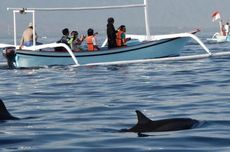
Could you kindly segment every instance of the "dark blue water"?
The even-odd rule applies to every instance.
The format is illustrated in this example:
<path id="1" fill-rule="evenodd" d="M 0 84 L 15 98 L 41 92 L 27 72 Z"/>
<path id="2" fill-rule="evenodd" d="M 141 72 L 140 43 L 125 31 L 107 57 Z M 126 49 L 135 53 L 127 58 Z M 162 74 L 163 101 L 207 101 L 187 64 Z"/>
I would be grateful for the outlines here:
<path id="1" fill-rule="evenodd" d="M 21 120 L 0 122 L 0 152 L 17 151 L 55 151 L 108 152 L 143 152 L 141 151 L 162 152 L 166 151 L 175 152 L 195 151 L 202 152 L 214 152 L 218 151 L 225 152 L 230 152 L 230 92 L 230 56 L 228 57 L 218 57 L 199 60 L 150 63 L 145 63 L 117 66 L 96 66 L 75 68 L 70 66 L 33 69 L 17 69 L 11 70 L 2 65 L 0 69 L 0 98 L 3 99 L 10 112 L 15 116 L 22 118 Z M 149 137 L 139 137 L 134 133 L 125 133 L 117 132 L 121 129 L 132 127 L 137 122 L 136 117 L 135 110 L 140 110 L 153 120 L 173 118 L 177 117 L 182 118 L 187 117 L 196 119 L 200 121 L 201 125 L 193 129 L 173 132 L 152 133 L 148 133 Z M 204 51 L 195 43 L 191 41 L 183 50 L 183 54 L 193 53 L 194 54 Z M 213 44 L 205 43 L 214 52 L 230 50 L 230 43 L 218 44 Z M 204 42 L 207 36 L 200 34 L 200 36 Z M 4 64 L 5 60 L 0 56 L 1 63 Z"/>

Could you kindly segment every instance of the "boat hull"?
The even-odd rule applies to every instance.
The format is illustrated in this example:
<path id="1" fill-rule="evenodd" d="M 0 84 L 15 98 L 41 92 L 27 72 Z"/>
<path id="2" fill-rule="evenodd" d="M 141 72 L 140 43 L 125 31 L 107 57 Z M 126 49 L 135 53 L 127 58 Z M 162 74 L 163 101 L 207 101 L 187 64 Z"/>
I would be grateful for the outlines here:
<path id="1" fill-rule="evenodd" d="M 137 60 L 157 58 L 167 57 L 174 56 L 179 56 L 181 48 L 185 45 L 189 38 L 183 37 L 179 37 L 177 38 L 172 38 L 161 40 L 156 41 L 142 42 L 142 43 L 124 47 L 112 49 L 109 50 L 105 48 L 99 51 L 90 52 L 86 51 L 78 52 L 73 52 L 79 64 L 82 65 L 97 63 L 110 62 L 124 61 L 131 60 Z M 11 56 L 10 60 L 16 68 L 23 68 L 38 67 L 58 65 L 70 65 L 75 64 L 68 52 L 43 51 L 30 51 L 16 50 L 14 59 L 13 61 Z"/>

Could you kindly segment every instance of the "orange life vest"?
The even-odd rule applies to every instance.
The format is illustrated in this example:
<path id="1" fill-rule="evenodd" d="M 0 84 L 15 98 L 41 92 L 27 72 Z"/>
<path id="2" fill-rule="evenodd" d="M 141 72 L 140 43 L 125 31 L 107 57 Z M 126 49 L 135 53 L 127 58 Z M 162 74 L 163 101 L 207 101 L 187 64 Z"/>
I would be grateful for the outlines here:
<path id="1" fill-rule="evenodd" d="M 94 51 L 95 50 L 93 42 L 93 35 L 91 36 L 87 36 L 86 40 L 88 49 L 88 51 Z"/>
<path id="2" fill-rule="evenodd" d="M 123 31 L 119 30 L 116 34 L 116 43 L 119 48 L 121 46 L 124 45 L 122 40 L 121 36 L 123 33 Z"/>

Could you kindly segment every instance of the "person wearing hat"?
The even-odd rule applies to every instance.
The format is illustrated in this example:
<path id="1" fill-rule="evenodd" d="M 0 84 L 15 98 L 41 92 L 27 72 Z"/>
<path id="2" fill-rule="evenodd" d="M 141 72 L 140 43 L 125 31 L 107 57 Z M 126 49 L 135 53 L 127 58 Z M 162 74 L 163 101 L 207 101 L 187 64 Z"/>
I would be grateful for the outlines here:
<path id="1" fill-rule="evenodd" d="M 33 24 L 31 23 L 30 22 L 28 26 L 24 31 L 20 42 L 20 46 L 19 48 L 20 50 L 23 46 L 27 46 L 28 47 L 33 45 Z M 35 32 L 35 39 L 37 42 L 37 35 Z"/>

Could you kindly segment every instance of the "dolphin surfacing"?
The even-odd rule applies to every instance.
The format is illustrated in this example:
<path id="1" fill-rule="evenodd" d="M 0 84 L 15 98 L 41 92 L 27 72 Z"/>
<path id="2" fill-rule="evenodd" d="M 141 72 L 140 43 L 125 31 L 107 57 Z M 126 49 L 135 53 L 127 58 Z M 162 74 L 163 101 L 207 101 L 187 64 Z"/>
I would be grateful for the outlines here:
<path id="1" fill-rule="evenodd" d="M 137 133 L 152 132 L 159 132 L 172 131 L 176 131 L 188 129 L 192 129 L 193 128 L 199 124 L 199 121 L 194 119 L 186 118 L 181 118 L 165 119 L 161 120 L 153 121 L 145 116 L 144 114 L 137 110 L 136 112 L 138 121 L 136 125 L 129 129 L 123 129 L 119 131 L 124 132 L 133 132 Z"/>
<path id="2" fill-rule="evenodd" d="M 5 106 L 5 105 L 1 99 L 0 100 L 0 121 L 11 120 L 19 120 L 19 118 L 12 116 L 8 111 Z"/>

